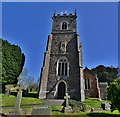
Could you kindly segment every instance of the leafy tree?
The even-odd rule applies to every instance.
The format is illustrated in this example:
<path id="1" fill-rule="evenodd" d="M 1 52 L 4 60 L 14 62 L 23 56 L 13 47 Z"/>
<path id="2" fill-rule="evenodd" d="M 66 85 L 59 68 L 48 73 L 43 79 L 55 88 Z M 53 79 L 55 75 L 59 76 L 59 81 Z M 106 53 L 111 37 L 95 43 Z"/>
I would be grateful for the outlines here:
<path id="1" fill-rule="evenodd" d="M 117 109 L 118 109 L 120 113 L 120 79 L 116 79 L 112 82 L 111 83 L 108 88 L 108 98 L 111 102 L 111 111 L 113 111 Z"/>
<path id="2" fill-rule="evenodd" d="M 37 87 L 36 83 L 32 83 L 34 84 L 31 84 L 29 88 L 31 93 L 32 90 L 33 91 L 38 91 L 38 85 Z"/>
<path id="3" fill-rule="evenodd" d="M 118 76 L 118 68 L 111 67 L 113 66 L 108 67 L 101 65 L 100 65 L 95 68 L 91 69 L 91 71 L 93 71 L 96 75 L 97 73 L 97 76 L 100 82 L 106 82 L 110 83 L 112 80 L 117 78 Z"/>
<path id="4" fill-rule="evenodd" d="M 28 72 L 29 71 L 25 68 L 23 68 L 21 74 L 19 75 L 19 79 L 18 84 L 22 84 L 25 88 L 28 88 L 27 78 Z"/>
<path id="5" fill-rule="evenodd" d="M 38 77 L 35 82 L 35 83 L 38 87 L 40 82 L 40 77 Z"/>
<path id="6" fill-rule="evenodd" d="M 33 86 L 34 88 L 33 84 L 34 86 L 34 79 L 35 81 L 34 77 L 29 76 L 27 79 L 28 87 L 31 93 Z"/>
<path id="7" fill-rule="evenodd" d="M 36 89 L 37 85 L 35 82 L 35 78 L 30 76 L 28 76 L 28 72 L 27 68 L 23 68 L 23 69 L 19 77 L 20 81 L 19 79 L 19 84 L 22 83 L 23 84 L 25 88 L 27 88 L 31 91 L 34 89 Z"/>
<path id="8" fill-rule="evenodd" d="M 2 45 L 0 51 L 2 54 L 2 61 L 0 61 L 1 62 L 0 66 L 2 63 L 2 73 L 0 73 L 1 79 L 2 79 L 2 83 L 3 85 L 10 84 L 17 84 L 18 79 L 17 79 L 21 72 L 24 65 L 25 59 L 25 57 L 20 48 L 18 45 L 11 44 L 7 41 L 0 38 L 0 40 L 2 43 Z"/>

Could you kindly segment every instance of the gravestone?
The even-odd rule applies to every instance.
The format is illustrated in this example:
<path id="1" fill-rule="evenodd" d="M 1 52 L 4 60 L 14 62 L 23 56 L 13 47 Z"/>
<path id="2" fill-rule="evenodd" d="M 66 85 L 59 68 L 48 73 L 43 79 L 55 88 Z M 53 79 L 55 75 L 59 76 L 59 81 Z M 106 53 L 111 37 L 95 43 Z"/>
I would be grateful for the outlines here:
<path id="1" fill-rule="evenodd" d="M 64 104 L 63 111 L 64 113 L 68 113 L 72 112 L 72 109 L 69 105 L 69 99 L 70 97 L 67 92 L 65 97 L 64 95 L 65 102 L 65 106 Z"/>
<path id="2" fill-rule="evenodd" d="M 28 94 L 28 89 L 25 90 L 25 88 L 22 93 L 22 96 L 27 96 Z"/>
<path id="3" fill-rule="evenodd" d="M 20 114 L 21 112 L 20 107 L 22 96 L 22 88 L 21 87 L 17 90 L 19 90 L 17 94 L 17 96 L 14 108 L 15 112 L 15 113 Z"/>
<path id="4" fill-rule="evenodd" d="M 24 88 L 24 86 L 23 85 L 19 85 L 18 90 L 16 101 L 14 107 L 14 113 L 13 111 L 12 115 L 21 115 L 22 113 L 20 106 L 21 104 L 22 95 L 22 91 Z"/>
<path id="5" fill-rule="evenodd" d="M 7 89 L 6 87 L 5 91 L 5 95 L 9 97 L 10 93 L 10 89 Z"/>
<path id="6" fill-rule="evenodd" d="M 8 96 L 10 95 L 12 90 L 16 90 L 17 86 L 16 84 L 8 84 L 6 85 L 5 86 L 5 95 Z"/>
<path id="7" fill-rule="evenodd" d="M 69 106 L 69 102 L 68 101 L 70 100 L 68 100 L 70 97 L 67 92 L 65 97 L 64 95 L 65 102 L 65 106 L 68 107 Z"/>
<path id="8" fill-rule="evenodd" d="M 104 102 L 101 103 L 101 107 L 103 110 L 107 110 L 110 111 L 111 107 L 112 106 L 108 103 Z"/>
<path id="9" fill-rule="evenodd" d="M 50 116 L 50 107 L 48 106 L 36 106 L 32 108 L 32 116 L 36 115 L 34 116 L 39 115 L 44 115 L 45 116 L 46 114 L 47 117 Z"/>

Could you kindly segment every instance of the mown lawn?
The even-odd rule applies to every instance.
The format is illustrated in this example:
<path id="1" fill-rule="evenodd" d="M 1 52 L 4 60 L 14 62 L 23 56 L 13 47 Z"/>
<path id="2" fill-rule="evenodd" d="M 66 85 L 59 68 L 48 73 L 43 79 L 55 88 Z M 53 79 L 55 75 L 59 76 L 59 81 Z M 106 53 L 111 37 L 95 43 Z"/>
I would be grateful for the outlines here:
<path id="1" fill-rule="evenodd" d="M 120 114 L 117 110 L 111 113 L 110 111 L 96 112 L 92 112 L 91 114 L 90 109 L 91 108 L 100 108 L 101 104 L 101 102 L 109 102 L 106 100 L 99 101 L 98 99 L 91 98 L 89 98 L 85 100 L 84 103 L 85 103 L 87 108 L 88 108 L 86 112 L 73 113 L 67 114 L 62 113 L 61 111 L 63 107 L 64 106 L 51 106 L 51 115 L 54 117 L 58 117 L 59 114 L 59 117 L 65 117 L 63 116 L 67 117 L 71 116 L 75 117 L 78 116 L 93 117 L 99 117 L 103 116 L 105 117 L 118 116 L 116 115 L 120 116 Z M 25 97 L 22 97 L 21 107 L 24 113 L 26 113 L 31 114 L 32 110 L 32 106 L 35 105 L 43 104 L 42 100 L 38 99 L 36 95 L 36 92 L 32 93 L 34 92 L 30 93 Z M 8 97 L 3 94 L 0 94 L 0 95 L 2 98 L 2 102 L 3 112 L 6 113 L 14 111 L 12 110 L 12 106 L 13 108 L 15 103 L 16 97 L 16 93 L 15 95 L 11 95 Z"/>
<path id="2" fill-rule="evenodd" d="M 65 117 L 69 116 L 67 117 L 71 116 L 76 117 L 81 116 L 85 117 L 83 116 L 88 117 L 102 117 L 100 116 L 107 117 L 116 116 L 120 116 L 120 114 L 116 109 L 114 112 L 106 111 L 103 110 L 103 112 L 90 112 L 90 109 L 93 108 L 100 108 L 101 106 L 101 102 L 110 102 L 108 100 L 104 100 L 100 101 L 96 98 L 89 98 L 85 100 L 84 103 L 85 103 L 87 108 L 86 111 L 86 112 L 73 113 L 69 114 L 65 114 L 61 112 L 62 108 L 62 106 L 51 106 L 52 113 L 50 114 L 55 115 L 52 117 L 57 117 L 58 114 L 59 116 L 60 117 L 64 117 L 65 115 Z"/>
<path id="3" fill-rule="evenodd" d="M 61 111 L 63 107 L 64 106 L 51 106 L 51 113 L 52 117 L 65 117 L 74 116 L 74 117 L 77 116 L 83 115 L 82 116 L 86 115 L 86 117 L 89 112 L 85 112 L 75 113 L 66 113 L 66 114 L 62 112 Z M 59 115 L 60 116 L 58 116 L 58 115 Z"/>
<path id="4" fill-rule="evenodd" d="M 104 102 L 108 102 L 109 104 L 109 101 L 108 100 L 104 100 L 100 101 L 96 98 L 89 98 L 84 101 L 84 102 L 88 108 L 100 108 L 101 107 L 101 103 Z"/>
<path id="5" fill-rule="evenodd" d="M 59 106 L 52 106 L 51 109 L 52 110 L 51 113 L 52 117 L 72 117 L 70 116 L 75 117 L 114 117 L 112 116 L 116 117 L 120 117 L 120 113 L 116 110 L 113 112 L 108 111 L 98 112 L 90 112 L 90 111 L 75 113 L 69 113 L 65 114 L 61 112 L 61 108 L 63 107 Z"/>
<path id="6" fill-rule="evenodd" d="M 21 106 L 25 106 L 29 105 L 27 106 L 32 105 L 36 105 L 43 104 L 43 102 L 39 99 L 33 96 L 34 97 L 30 96 L 32 97 L 22 97 Z M 14 106 L 16 100 L 16 96 L 15 95 L 11 95 L 8 97 L 3 94 L 0 94 L 1 97 L 2 95 L 2 107 L 5 107 Z M 35 95 L 33 92 L 32 95 Z"/>
<path id="7" fill-rule="evenodd" d="M 115 116 L 120 117 L 120 114 L 117 110 L 113 112 L 108 111 L 98 112 L 90 112 L 90 111 L 75 113 L 69 113 L 65 114 L 61 112 L 62 107 L 60 106 L 52 106 L 51 109 L 52 110 L 51 113 L 52 117 L 72 117 L 70 116 L 75 117 L 114 117 L 112 116 L 117 117 Z"/>

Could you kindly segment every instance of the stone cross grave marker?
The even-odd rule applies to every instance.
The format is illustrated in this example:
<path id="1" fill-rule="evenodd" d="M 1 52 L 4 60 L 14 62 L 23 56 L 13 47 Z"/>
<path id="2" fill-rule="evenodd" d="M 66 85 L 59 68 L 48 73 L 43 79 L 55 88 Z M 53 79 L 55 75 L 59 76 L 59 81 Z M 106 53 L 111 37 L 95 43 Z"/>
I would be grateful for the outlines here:
<path id="1" fill-rule="evenodd" d="M 64 95 L 65 103 L 65 107 L 68 107 L 69 106 L 69 102 L 68 102 L 70 97 L 67 92 L 65 97 Z"/>
<path id="2" fill-rule="evenodd" d="M 69 99 L 70 97 L 67 92 L 65 97 L 64 95 L 65 102 L 65 106 L 64 104 L 63 111 L 64 113 L 68 113 L 72 112 L 72 109 L 69 105 Z"/>
<path id="3" fill-rule="evenodd" d="M 24 88 L 24 86 L 23 85 L 19 85 L 18 90 L 16 101 L 14 107 L 14 114 L 21 114 L 21 109 L 20 108 L 22 96 L 22 91 Z"/>

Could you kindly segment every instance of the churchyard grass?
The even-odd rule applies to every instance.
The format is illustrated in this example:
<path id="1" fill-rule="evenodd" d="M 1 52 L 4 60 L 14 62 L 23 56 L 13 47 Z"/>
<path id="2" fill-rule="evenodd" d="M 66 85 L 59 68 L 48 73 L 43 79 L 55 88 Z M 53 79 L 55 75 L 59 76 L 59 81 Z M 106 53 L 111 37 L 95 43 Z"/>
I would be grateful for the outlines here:
<path id="1" fill-rule="evenodd" d="M 117 111 L 112 112 L 112 113 L 109 111 L 98 112 L 94 112 L 90 113 L 90 109 L 93 108 L 100 108 L 101 104 L 101 102 L 109 102 L 106 100 L 99 101 L 98 99 L 90 98 L 89 98 L 85 100 L 84 103 L 85 103 L 87 108 L 86 112 L 82 112 L 76 113 L 65 114 L 61 112 L 63 106 L 51 106 L 51 115 L 53 115 L 53 117 L 55 117 L 59 115 L 59 117 L 63 117 L 66 116 L 64 117 L 71 115 L 71 116 L 73 115 L 75 117 L 75 115 L 78 116 L 85 116 L 87 117 L 92 116 L 96 116 L 97 114 L 97 117 L 101 116 L 105 116 L 118 115 L 118 113 L 120 117 L 120 113 Z M 24 113 L 31 114 L 33 105 L 37 105 L 44 104 L 41 102 L 43 101 L 37 98 L 36 99 L 36 95 L 34 98 L 34 94 L 36 94 L 36 92 L 32 92 L 32 93 L 25 97 L 22 97 L 21 109 L 22 108 L 24 112 Z M 15 102 L 16 98 L 16 95 L 11 95 L 8 97 L 3 94 L 0 94 L 1 97 L 2 95 L 2 102 L 3 112 L 6 113 L 11 112 L 13 107 L 14 107 Z M 31 97 L 28 97 L 29 96 Z"/>
<path id="2" fill-rule="evenodd" d="M 15 101 L 16 97 L 12 95 L 11 95 L 8 97 L 3 94 L 0 94 L 1 97 L 2 95 L 2 107 L 9 106 L 14 106 Z"/>
<path id="3" fill-rule="evenodd" d="M 108 111 L 96 112 L 90 112 L 90 111 L 75 113 L 65 113 L 65 114 L 61 112 L 61 110 L 62 106 L 51 106 L 51 111 L 52 109 L 51 114 L 52 115 L 54 115 L 51 117 L 65 117 L 63 116 L 68 117 L 66 116 L 70 117 L 68 116 L 77 117 L 81 116 L 86 117 L 99 117 L 104 116 L 102 117 L 107 117 L 118 116 L 116 117 L 120 116 L 120 113 L 116 110 L 113 112 Z"/>
<path id="4" fill-rule="evenodd" d="M 103 100 L 99 101 L 98 98 L 89 98 L 85 100 L 84 103 L 86 104 L 87 108 L 100 108 L 101 106 L 101 102 L 108 102 L 109 104 L 109 101 L 107 100 Z"/>
<path id="5" fill-rule="evenodd" d="M 42 101 L 35 97 L 29 96 L 31 97 L 22 97 L 21 107 L 22 106 L 27 106 L 32 105 L 30 106 L 34 105 L 37 105 L 42 104 Z M 1 97 L 2 95 L 2 107 L 5 107 L 14 106 L 16 98 L 16 96 L 15 95 L 11 95 L 8 97 L 3 94 L 0 94 Z M 31 95 L 33 95 L 32 93 Z M 29 95 L 30 95 L 30 94 L 29 93 Z"/>
<path id="6" fill-rule="evenodd" d="M 58 117 L 63 117 L 63 115 L 73 115 L 75 117 L 75 115 L 78 116 L 82 116 L 89 117 L 93 116 L 94 117 L 98 117 L 105 116 L 103 117 L 115 116 L 119 115 L 120 117 L 120 113 L 116 110 L 114 112 L 106 111 L 103 110 L 102 112 L 90 112 L 91 108 L 100 108 L 101 106 L 101 102 L 110 102 L 108 100 L 104 100 L 100 101 L 96 98 L 89 98 L 84 101 L 84 102 L 86 105 L 86 111 L 85 112 L 73 113 L 69 114 L 65 114 L 61 112 L 62 108 L 62 106 L 51 106 L 52 114 L 52 115 L 56 115 L 53 117 L 57 117 L 57 115 L 62 115 Z"/>
<path id="7" fill-rule="evenodd" d="M 61 111 L 63 107 L 63 106 L 51 106 L 51 109 L 52 111 L 51 112 L 52 115 L 54 115 L 53 117 L 57 117 L 57 115 L 59 115 L 58 117 L 64 117 L 65 116 L 66 117 L 66 116 L 69 116 L 69 115 L 72 116 L 72 115 L 75 116 L 75 115 L 85 115 L 88 114 L 89 112 L 80 112 L 80 113 L 63 113 Z M 56 116 L 55 116 L 56 115 Z M 61 115 L 61 116 L 60 116 Z"/>
<path id="8" fill-rule="evenodd" d="M 63 114 L 61 111 L 63 107 L 64 106 L 51 106 L 51 114 L 54 115 L 62 115 L 60 114 L 64 115 Z"/>
<path id="9" fill-rule="evenodd" d="M 30 93 L 25 97 L 22 97 L 22 99 L 20 107 L 23 113 L 23 114 L 27 114 L 30 115 L 32 111 L 32 107 L 35 105 L 40 105 L 44 103 L 39 99 L 37 97 L 37 92 L 32 92 Z M 17 92 L 13 91 L 15 92 L 10 93 L 13 94 L 9 96 L 9 97 L 4 94 L 0 94 L 0 95 L 2 98 L 2 110 L 4 114 L 8 114 L 12 112 L 13 112 L 13 111 L 15 104 Z"/>

